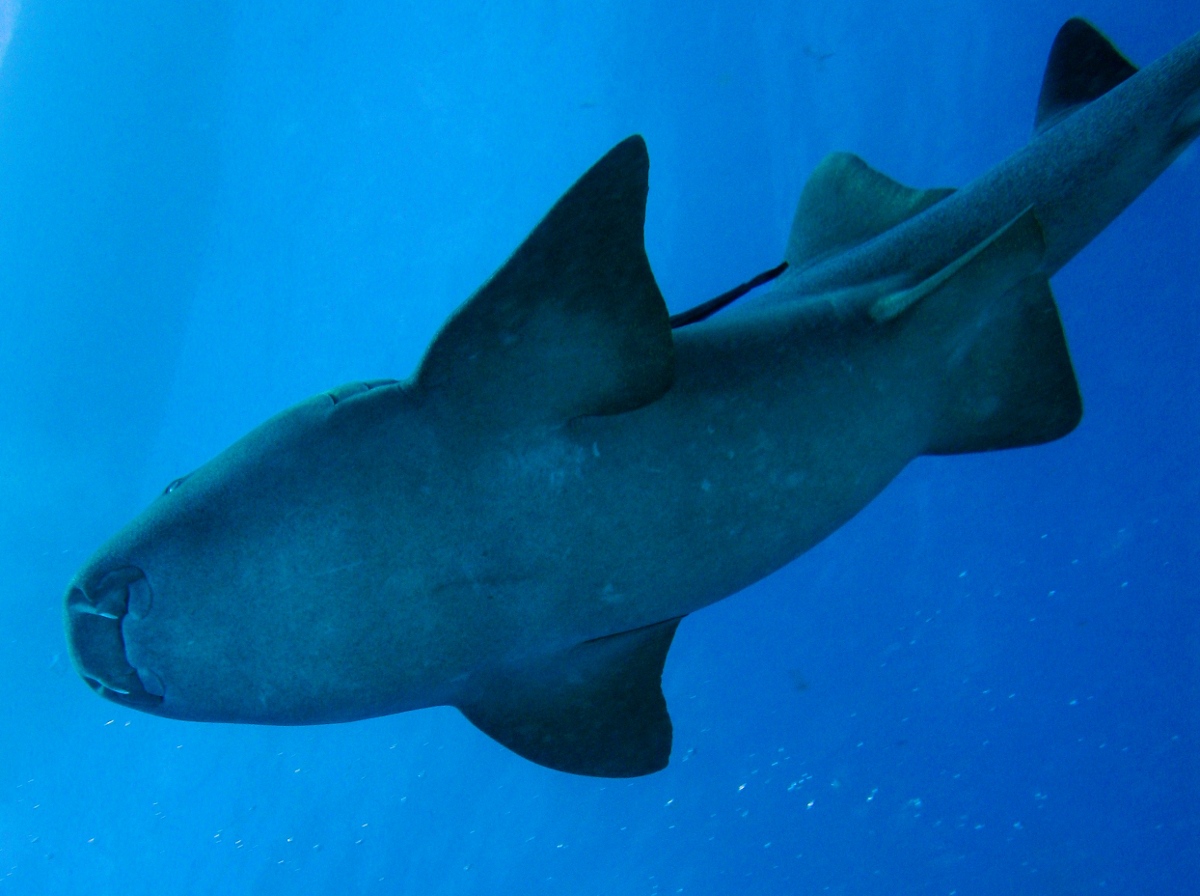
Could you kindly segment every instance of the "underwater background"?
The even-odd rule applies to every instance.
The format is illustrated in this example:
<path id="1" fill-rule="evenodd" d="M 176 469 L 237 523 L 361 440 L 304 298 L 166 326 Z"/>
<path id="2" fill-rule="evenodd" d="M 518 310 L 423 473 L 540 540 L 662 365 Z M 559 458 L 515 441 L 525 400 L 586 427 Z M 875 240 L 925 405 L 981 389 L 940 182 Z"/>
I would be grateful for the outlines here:
<path id="1" fill-rule="evenodd" d="M 676 738 L 667 770 L 632 781 L 572 777 L 520 760 L 445 707 L 344 725 L 284 729 L 161 720 L 97 699 L 70 667 L 60 619 L 65 585 L 89 554 L 173 480 L 285 406 L 349 380 L 408 376 L 443 319 L 502 263 L 559 195 L 611 146 L 635 131 L 650 145 L 647 253 L 673 312 L 688 308 L 779 262 L 800 188 L 825 153 L 848 149 L 897 180 L 918 187 L 966 184 L 1027 140 L 1047 52 L 1068 16 L 1086 15 L 1137 63 L 1149 63 L 1200 28 L 1196 0 L 930 0 L 738 0 L 734 2 L 192 2 L 0 1 L 0 334 L 0 707 L 0 893 L 842 894 L 1187 893 L 1200 875 L 1200 472 L 1200 150 L 1195 146 L 1053 281 L 1085 401 L 1084 423 L 1066 439 L 1040 448 L 915 461 L 876 501 L 821 545 L 772 577 L 682 622 L 663 675 Z"/>

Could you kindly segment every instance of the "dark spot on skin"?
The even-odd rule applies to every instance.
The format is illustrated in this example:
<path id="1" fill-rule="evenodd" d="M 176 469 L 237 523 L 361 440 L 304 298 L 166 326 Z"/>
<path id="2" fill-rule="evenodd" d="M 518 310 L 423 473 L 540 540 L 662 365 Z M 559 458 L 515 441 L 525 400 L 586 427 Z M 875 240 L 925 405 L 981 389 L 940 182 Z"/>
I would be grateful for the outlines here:
<path id="1" fill-rule="evenodd" d="M 789 669 L 789 675 L 793 690 L 799 693 L 806 692 L 809 688 L 809 684 L 799 670 L 793 669 Z"/>

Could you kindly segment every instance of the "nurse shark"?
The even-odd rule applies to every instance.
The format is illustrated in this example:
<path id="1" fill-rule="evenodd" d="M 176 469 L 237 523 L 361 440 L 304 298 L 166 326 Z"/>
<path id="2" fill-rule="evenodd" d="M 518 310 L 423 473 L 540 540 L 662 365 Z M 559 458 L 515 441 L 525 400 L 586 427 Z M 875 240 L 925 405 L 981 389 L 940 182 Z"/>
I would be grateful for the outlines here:
<path id="1" fill-rule="evenodd" d="M 963 189 L 917 190 L 900 185 L 847 153 L 826 157 L 802 192 L 781 272 L 769 291 L 738 303 L 728 297 L 671 318 L 642 245 L 649 158 L 640 136 L 621 142 L 569 189 L 508 261 L 443 326 L 411 379 L 351 383 L 305 401 L 271 419 L 166 491 L 92 557 L 67 588 L 65 621 L 73 664 L 93 690 L 118 704 L 177 719 L 272 724 L 331 723 L 448 704 L 521 757 L 571 773 L 618 777 L 648 774 L 667 765 L 673 733 L 661 687 L 661 671 L 679 620 L 779 569 L 848 521 L 916 457 L 1030 446 L 1063 437 L 1081 420 L 1081 399 L 1048 279 L 1144 190 L 1200 132 L 1200 33 L 1140 72 L 1091 25 L 1078 19 L 1067 22 L 1053 44 L 1029 144 Z"/>

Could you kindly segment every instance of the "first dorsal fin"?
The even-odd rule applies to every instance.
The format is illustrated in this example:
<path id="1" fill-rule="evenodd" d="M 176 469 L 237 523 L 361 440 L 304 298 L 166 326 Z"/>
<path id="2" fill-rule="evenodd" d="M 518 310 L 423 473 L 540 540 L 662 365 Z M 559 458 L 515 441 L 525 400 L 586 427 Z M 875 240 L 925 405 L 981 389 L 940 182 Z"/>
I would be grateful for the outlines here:
<path id="1" fill-rule="evenodd" d="M 1046 130 L 1134 75 L 1138 70 L 1098 29 L 1082 18 L 1072 18 L 1063 25 L 1056 37 L 1050 53 L 1038 102 L 1035 124 L 1035 133 Z"/>
<path id="2" fill-rule="evenodd" d="M 498 427 L 556 425 L 576 416 L 625 412 L 652 402 L 667 391 L 674 377 L 674 349 L 666 305 L 653 277 L 644 248 L 643 233 L 649 162 L 644 141 L 635 135 L 616 146 L 571 187 L 500 270 L 452 316 L 430 346 L 415 378 L 417 392 L 477 433 L 490 433 Z"/>
<path id="3" fill-rule="evenodd" d="M 954 192 L 947 188 L 920 190 L 905 186 L 873 169 L 857 156 L 849 153 L 835 153 L 826 157 L 812 174 L 803 191 L 796 211 L 785 257 L 791 269 L 801 268 L 858 245 L 885 232 L 925 210 Z"/>

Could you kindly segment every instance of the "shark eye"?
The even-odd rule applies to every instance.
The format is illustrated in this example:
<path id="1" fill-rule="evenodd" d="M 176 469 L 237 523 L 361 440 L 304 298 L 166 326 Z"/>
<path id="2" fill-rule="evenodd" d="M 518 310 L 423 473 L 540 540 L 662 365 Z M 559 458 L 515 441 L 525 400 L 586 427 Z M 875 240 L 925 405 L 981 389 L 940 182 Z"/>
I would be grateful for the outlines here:
<path id="1" fill-rule="evenodd" d="M 174 491 L 188 478 L 185 475 L 184 477 L 180 477 L 173 480 L 164 488 L 163 495 L 168 494 Z"/>

